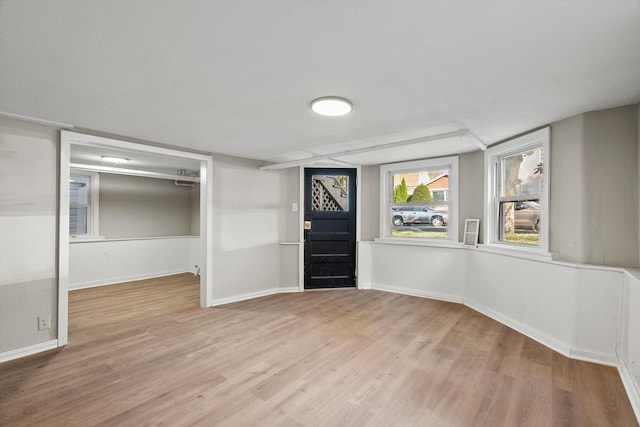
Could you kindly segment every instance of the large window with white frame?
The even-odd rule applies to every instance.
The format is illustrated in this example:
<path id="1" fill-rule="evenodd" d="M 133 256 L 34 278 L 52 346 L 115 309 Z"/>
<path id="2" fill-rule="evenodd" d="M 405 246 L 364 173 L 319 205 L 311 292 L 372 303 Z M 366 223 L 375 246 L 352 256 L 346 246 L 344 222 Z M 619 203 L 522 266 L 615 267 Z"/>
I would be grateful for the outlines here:
<path id="1" fill-rule="evenodd" d="M 98 198 L 99 190 L 99 173 L 73 170 L 71 172 L 69 186 L 69 234 L 71 239 L 88 238 L 94 238 L 98 236 L 99 202 Z"/>
<path id="2" fill-rule="evenodd" d="M 485 154 L 487 196 L 485 210 L 486 244 L 544 252 L 548 252 L 549 206 L 549 167 L 550 163 L 549 136 L 549 128 L 545 128 L 488 148 Z"/>
<path id="3" fill-rule="evenodd" d="M 440 241 L 458 241 L 458 203 L 457 199 L 458 189 L 458 156 L 432 159 L 381 165 L 381 238 L 409 238 Z"/>

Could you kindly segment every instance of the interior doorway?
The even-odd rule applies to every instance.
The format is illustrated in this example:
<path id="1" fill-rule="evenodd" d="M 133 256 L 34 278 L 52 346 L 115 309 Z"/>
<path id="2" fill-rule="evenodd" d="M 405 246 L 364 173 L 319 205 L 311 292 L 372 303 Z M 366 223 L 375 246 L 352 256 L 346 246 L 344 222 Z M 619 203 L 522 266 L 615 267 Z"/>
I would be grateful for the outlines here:
<path id="1" fill-rule="evenodd" d="M 198 272 L 200 276 L 200 307 L 208 307 L 212 306 L 212 274 L 211 270 L 212 224 L 211 218 L 212 200 L 212 156 L 141 144 L 67 131 L 61 131 L 60 165 L 59 250 L 58 315 L 58 346 L 64 346 L 68 340 L 68 308 L 70 244 L 70 217 L 77 221 L 77 210 L 70 214 L 70 186 L 72 170 L 83 170 L 115 174 L 167 179 L 175 179 L 177 184 L 199 181 L 199 240 L 197 244 Z M 114 153 L 121 153 L 124 158 L 128 152 L 144 164 L 162 163 L 162 159 L 169 160 L 171 165 L 195 165 L 193 173 L 184 173 L 180 170 L 145 167 L 126 167 L 117 164 L 105 165 L 89 161 L 90 153 L 104 153 L 109 157 Z M 78 163 L 78 155 L 72 159 L 73 148 L 87 156 L 87 162 Z"/>

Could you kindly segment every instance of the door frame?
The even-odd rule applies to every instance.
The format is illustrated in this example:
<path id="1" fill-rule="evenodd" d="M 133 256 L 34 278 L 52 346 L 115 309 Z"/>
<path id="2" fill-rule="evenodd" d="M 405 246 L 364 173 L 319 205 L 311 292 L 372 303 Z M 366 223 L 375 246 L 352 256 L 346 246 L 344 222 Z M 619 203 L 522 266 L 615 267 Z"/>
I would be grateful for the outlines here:
<path id="1" fill-rule="evenodd" d="M 213 208 L 213 159 L 211 155 L 201 154 L 154 146 L 62 130 L 60 136 L 59 206 L 58 243 L 58 318 L 57 342 L 58 348 L 68 343 L 69 242 L 69 182 L 71 169 L 70 165 L 71 145 L 77 145 L 93 146 L 157 154 L 200 161 L 200 303 L 201 307 L 211 307 L 213 303 L 213 218 L 212 214 Z"/>
<path id="2" fill-rule="evenodd" d="M 361 166 L 357 165 L 350 166 L 344 165 L 336 165 L 328 162 L 324 163 L 319 162 L 310 166 L 299 166 L 299 199 L 298 203 L 299 209 L 299 228 L 298 242 L 299 240 L 298 257 L 299 262 L 298 269 L 298 285 L 300 292 L 304 292 L 304 269 L 305 265 L 304 248 L 304 229 L 305 203 L 305 169 L 323 169 L 327 168 L 338 169 L 356 169 L 356 250 L 355 259 L 356 281 L 356 289 L 362 289 L 358 272 L 358 251 L 361 235 L 361 183 L 360 179 L 361 175 Z"/>

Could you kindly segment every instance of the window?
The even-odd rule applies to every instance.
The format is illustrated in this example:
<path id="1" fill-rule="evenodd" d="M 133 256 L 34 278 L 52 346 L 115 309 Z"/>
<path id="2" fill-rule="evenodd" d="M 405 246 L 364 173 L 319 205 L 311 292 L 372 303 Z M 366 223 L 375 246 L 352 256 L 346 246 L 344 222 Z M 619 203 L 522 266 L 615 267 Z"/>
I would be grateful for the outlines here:
<path id="1" fill-rule="evenodd" d="M 487 187 L 486 226 L 486 236 L 489 244 L 504 245 L 548 252 L 548 214 L 549 156 L 549 127 L 489 148 L 486 152 Z"/>
<path id="2" fill-rule="evenodd" d="M 348 192 L 349 184 L 349 176 L 343 175 L 312 175 L 312 205 L 311 209 L 314 211 L 349 211 L 349 196 Z"/>
<path id="3" fill-rule="evenodd" d="M 96 237 L 98 234 L 98 196 L 99 174 L 91 172 L 82 172 L 72 171 L 69 184 L 69 232 L 71 238 Z"/>
<path id="4" fill-rule="evenodd" d="M 442 158 L 392 164 L 381 166 L 381 237 L 398 237 L 449 240 L 457 242 L 458 238 L 457 211 L 457 181 L 458 157 L 453 157 Z"/>

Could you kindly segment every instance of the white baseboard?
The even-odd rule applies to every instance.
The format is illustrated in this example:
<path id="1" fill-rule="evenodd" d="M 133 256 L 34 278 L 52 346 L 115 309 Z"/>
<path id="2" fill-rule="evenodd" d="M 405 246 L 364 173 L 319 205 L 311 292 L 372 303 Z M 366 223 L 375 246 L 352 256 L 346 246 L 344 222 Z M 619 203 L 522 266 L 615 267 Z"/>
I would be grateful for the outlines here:
<path id="1" fill-rule="evenodd" d="M 299 287 L 287 287 L 285 288 L 275 288 L 259 291 L 237 295 L 235 296 L 218 299 L 214 299 L 211 307 L 223 305 L 252 299 L 276 294 L 283 293 L 288 293 L 299 292 Z"/>
<path id="2" fill-rule="evenodd" d="M 291 286 L 289 287 L 282 287 L 278 288 L 279 292 L 277 293 L 296 293 L 300 292 L 300 290 L 298 286 Z"/>
<path id="3" fill-rule="evenodd" d="M 374 283 L 371 285 L 371 289 L 378 290 L 400 294 L 420 297 L 439 300 L 450 302 L 458 303 L 462 303 L 463 301 L 462 297 L 457 296 L 448 294 L 444 294 L 433 292 L 425 291 L 421 291 L 413 289 L 385 285 Z"/>
<path id="4" fill-rule="evenodd" d="M 565 356 L 572 358 L 570 346 L 556 339 L 532 329 L 519 322 L 512 319 L 492 310 L 483 305 L 473 301 L 466 300 L 462 303 L 468 307 L 497 321 L 515 330 L 549 348 L 560 353 Z"/>
<path id="5" fill-rule="evenodd" d="M 569 358 L 604 365 L 618 367 L 618 358 L 615 356 L 597 353 L 575 348 L 561 341 L 528 327 L 521 323 L 494 311 L 474 301 L 464 300 L 463 304 L 515 330 L 549 348 Z"/>
<path id="6" fill-rule="evenodd" d="M 569 356 L 572 359 L 584 361 L 593 363 L 615 367 L 618 367 L 619 363 L 618 357 L 586 351 L 581 349 L 571 348 Z"/>
<path id="7" fill-rule="evenodd" d="M 145 274 L 124 276 L 79 283 L 70 283 L 68 288 L 71 290 L 83 289 L 116 284 L 133 281 L 149 279 L 184 273 L 193 273 L 192 269 L 188 268 L 183 269 L 174 270 Z"/>
<path id="8" fill-rule="evenodd" d="M 4 352 L 0 353 L 0 363 L 1 363 L 31 355 L 41 352 L 57 348 L 58 346 L 58 340 L 54 339 L 40 343 Z"/>
<path id="9" fill-rule="evenodd" d="M 626 363 L 624 359 L 620 359 L 618 365 L 618 369 L 623 385 L 625 389 L 631 405 L 633 409 L 637 420 L 640 424 L 640 386 L 635 381 L 633 376 L 628 368 Z"/>

